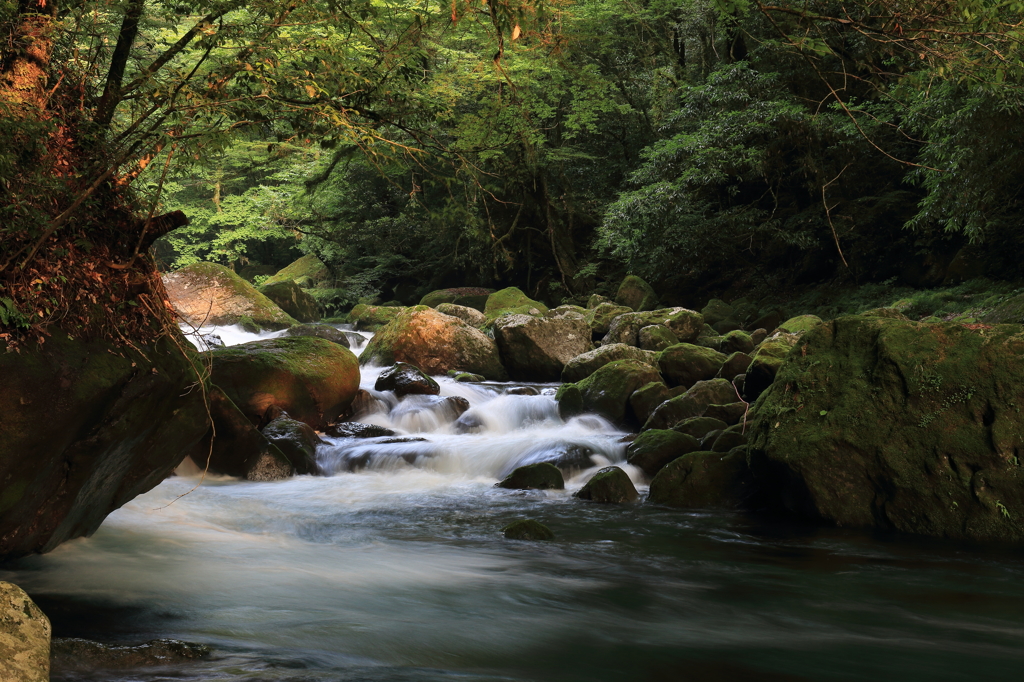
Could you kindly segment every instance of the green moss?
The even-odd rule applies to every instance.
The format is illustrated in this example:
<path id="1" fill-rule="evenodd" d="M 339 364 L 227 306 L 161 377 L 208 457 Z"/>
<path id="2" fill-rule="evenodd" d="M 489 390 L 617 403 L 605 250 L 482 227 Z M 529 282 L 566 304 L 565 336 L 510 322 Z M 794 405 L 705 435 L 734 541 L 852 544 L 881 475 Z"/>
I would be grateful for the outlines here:
<path id="1" fill-rule="evenodd" d="M 419 304 L 434 308 L 443 303 L 448 303 L 472 308 L 484 312 L 487 300 L 494 290 L 476 287 L 460 287 L 458 288 L 450 288 L 432 291 L 422 297 Z"/>
<path id="2" fill-rule="evenodd" d="M 301 257 L 278 272 L 263 282 L 264 286 L 281 282 L 296 281 L 302 278 L 307 278 L 312 282 L 318 285 L 327 282 L 330 278 L 330 272 L 327 268 L 315 255 L 308 254 Z"/>
<path id="3" fill-rule="evenodd" d="M 635 360 L 626 359 L 611 362 L 599 368 L 592 374 L 575 385 L 581 393 L 583 411 L 596 413 L 619 425 L 627 425 L 633 423 L 633 416 L 629 404 L 629 398 L 636 390 L 649 383 L 662 381 L 656 369 L 645 363 Z M 563 394 L 568 401 L 569 389 L 564 388 Z"/>
<path id="4" fill-rule="evenodd" d="M 177 273 L 197 283 L 209 282 L 215 280 L 219 285 L 230 291 L 231 295 L 246 302 L 248 309 L 242 317 L 248 317 L 261 328 L 270 330 L 283 329 L 299 322 L 289 315 L 276 304 L 227 267 L 212 263 L 197 263 L 180 269 Z"/>
<path id="5" fill-rule="evenodd" d="M 532 314 L 533 309 L 542 314 L 548 312 L 548 308 L 544 304 L 529 298 L 525 293 L 515 287 L 510 287 L 490 294 L 487 299 L 484 309 L 486 320 L 486 326 L 491 326 L 496 318 L 506 314 Z"/>
<path id="6" fill-rule="evenodd" d="M 620 467 L 610 466 L 600 470 L 573 496 L 580 499 L 603 503 L 612 503 L 617 504 L 635 502 L 640 496 L 626 473 Z"/>
<path id="7" fill-rule="evenodd" d="M 822 319 L 815 315 L 799 315 L 799 316 L 791 318 L 778 325 L 778 329 L 788 333 L 802 333 L 814 328 L 823 323 Z"/>
<path id="8" fill-rule="evenodd" d="M 418 310 L 427 309 L 427 306 L 417 306 L 412 308 L 379 306 L 373 306 L 365 304 L 359 304 L 352 309 L 348 315 L 349 322 L 355 325 L 357 330 L 372 331 L 377 331 L 395 319 L 406 310 Z"/>
<path id="9" fill-rule="evenodd" d="M 633 275 L 627 275 L 619 286 L 614 300 L 617 305 L 629 307 L 634 311 L 648 311 L 657 308 L 657 297 L 652 287 L 641 278 Z"/>
<path id="10" fill-rule="evenodd" d="M 555 489 L 559 490 L 564 489 L 564 481 L 562 473 L 555 465 L 548 462 L 542 462 L 518 467 L 504 479 L 496 484 L 496 487 L 521 490 L 531 489 L 540 490 Z"/>
<path id="11" fill-rule="evenodd" d="M 547 526 L 536 521 L 528 519 L 522 519 L 514 522 L 506 526 L 501 531 L 506 539 L 530 541 L 549 541 L 554 539 L 554 534 Z"/>

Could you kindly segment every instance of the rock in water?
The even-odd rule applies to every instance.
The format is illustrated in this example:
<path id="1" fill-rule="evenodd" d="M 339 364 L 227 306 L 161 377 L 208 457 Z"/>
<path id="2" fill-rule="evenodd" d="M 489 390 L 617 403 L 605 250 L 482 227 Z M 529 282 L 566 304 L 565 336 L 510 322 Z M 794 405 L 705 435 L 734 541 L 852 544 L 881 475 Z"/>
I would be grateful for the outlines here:
<path id="1" fill-rule="evenodd" d="M 806 516 L 846 526 L 869 527 L 958 539 L 1024 541 L 1024 423 L 1020 411 L 1024 403 L 1024 331 L 1017 325 L 996 326 L 918 323 L 877 317 L 853 316 L 826 322 L 805 333 L 783 363 L 777 377 L 755 406 L 750 436 L 750 465 L 759 485 L 777 505 Z"/>
<path id="2" fill-rule="evenodd" d="M 324 432 L 327 436 L 345 438 L 370 438 L 391 436 L 395 436 L 396 432 L 390 429 L 384 427 L 356 422 L 342 422 L 327 427 Z"/>
<path id="3" fill-rule="evenodd" d="M 317 337 L 281 337 L 250 342 L 211 351 L 213 380 L 254 425 L 260 424 L 269 407 L 278 407 L 296 419 L 321 430 L 349 408 L 358 390 L 360 373 L 357 360 L 349 350 L 339 345 Z"/>
<path id="4" fill-rule="evenodd" d="M 640 434 L 627 448 L 627 462 L 642 469 L 649 476 L 653 476 L 669 463 L 682 456 L 700 449 L 700 441 L 693 436 L 670 430 L 651 429 Z"/>
<path id="5" fill-rule="evenodd" d="M 316 458 L 316 447 L 323 442 L 309 425 L 290 418 L 285 412 L 269 422 L 261 431 L 266 439 L 278 448 L 291 463 L 297 474 L 313 474 L 320 473 Z"/>
<path id="6" fill-rule="evenodd" d="M 743 448 L 726 453 L 703 451 L 689 453 L 676 459 L 667 465 L 656 475 L 651 483 L 648 502 L 683 508 L 736 508 L 747 502 L 755 491 Z"/>
<path id="7" fill-rule="evenodd" d="M 562 382 L 578 382 L 589 376 L 601 367 L 613 361 L 627 359 L 640 361 L 656 368 L 657 364 L 656 354 L 625 344 L 617 343 L 602 346 L 593 350 L 585 352 L 571 359 L 562 371 L 561 378 Z"/>
<path id="8" fill-rule="evenodd" d="M 546 541 L 554 540 L 554 533 L 546 526 L 537 521 L 526 519 L 522 519 L 512 523 L 502 529 L 503 534 L 506 539 L 517 540 Z"/>
<path id="9" fill-rule="evenodd" d="M 613 466 L 600 469 L 574 496 L 580 499 L 603 503 L 625 503 L 637 501 L 639 495 L 628 476 L 621 468 Z"/>
<path id="10" fill-rule="evenodd" d="M 542 490 L 553 489 L 564 489 L 564 480 L 561 472 L 557 466 L 548 462 L 541 462 L 518 467 L 501 481 L 497 483 L 496 487 L 521 490 L 530 489 Z"/>
<path id="11" fill-rule="evenodd" d="M 44 345 L 24 347 L 19 353 L 6 352 L 6 343 L 0 339 L 0 375 L 3 381 L 0 403 L 0 559 L 50 550 L 67 539 L 93 534 L 108 513 L 163 481 L 210 428 L 201 391 L 196 386 L 201 359 L 180 334 L 165 336 L 144 349 L 144 356 L 130 348 L 117 348 L 105 342 L 70 339 L 65 332 L 56 330 Z"/>
<path id="12" fill-rule="evenodd" d="M 322 338 L 347 348 L 351 346 L 348 334 L 329 325 L 323 324 L 301 324 L 289 328 L 284 335 L 289 336 L 311 336 Z"/>
<path id="13" fill-rule="evenodd" d="M 554 318 L 516 314 L 499 317 L 494 324 L 494 334 L 504 364 L 512 380 L 558 381 L 566 364 L 575 357 L 590 350 L 592 346 L 590 328 L 583 316 L 571 313 Z"/>
<path id="14" fill-rule="evenodd" d="M 398 306 L 373 306 L 365 304 L 358 304 L 349 313 L 349 320 L 357 329 L 367 331 L 377 331 L 388 324 L 409 308 Z"/>
<path id="15" fill-rule="evenodd" d="M 398 397 L 411 394 L 426 395 L 437 395 L 441 392 L 439 385 L 431 377 L 427 376 L 416 366 L 403 362 L 399 362 L 380 373 L 373 388 L 378 391 L 393 391 Z"/>
<path id="16" fill-rule="evenodd" d="M 629 402 L 631 395 L 638 389 L 652 382 L 660 382 L 661 378 L 657 370 L 647 364 L 633 360 L 617 360 L 603 366 L 586 378 L 575 384 L 563 384 L 556 397 L 563 418 L 584 412 L 594 412 L 619 425 L 629 425 L 635 421 Z"/>
<path id="17" fill-rule="evenodd" d="M 297 324 L 296 320 L 242 278 L 226 267 L 211 263 L 198 263 L 164 275 L 162 279 L 172 306 L 187 323 L 197 327 L 204 325 L 229 325 L 239 323 L 241 318 L 250 318 L 259 328 L 282 329 Z"/>
<path id="18" fill-rule="evenodd" d="M 50 678 L 50 649 L 51 627 L 49 620 L 25 592 L 15 584 L 0 581 L 0 680 L 7 682 L 48 682 Z"/>
<path id="19" fill-rule="evenodd" d="M 98 669 L 128 669 L 151 666 L 163 666 L 206 658 L 210 653 L 210 648 L 204 645 L 169 639 L 152 640 L 138 645 L 113 645 L 77 638 L 59 638 L 52 641 L 52 662 L 55 670 L 82 670 L 88 672 Z"/>
<path id="20" fill-rule="evenodd" d="M 433 375 L 442 375 L 453 369 L 479 374 L 491 380 L 506 380 L 508 376 L 502 364 L 496 343 L 482 332 L 458 318 L 444 314 L 425 306 L 417 306 L 405 310 L 383 328 L 378 331 L 360 356 L 359 361 L 363 364 L 391 365 L 397 362 L 405 362 L 416 366 L 426 373 Z"/>
<path id="21" fill-rule="evenodd" d="M 265 285 L 259 288 L 259 292 L 275 303 L 284 311 L 300 322 L 305 323 L 310 323 L 320 319 L 321 315 L 317 302 L 294 281 L 289 280 Z"/>

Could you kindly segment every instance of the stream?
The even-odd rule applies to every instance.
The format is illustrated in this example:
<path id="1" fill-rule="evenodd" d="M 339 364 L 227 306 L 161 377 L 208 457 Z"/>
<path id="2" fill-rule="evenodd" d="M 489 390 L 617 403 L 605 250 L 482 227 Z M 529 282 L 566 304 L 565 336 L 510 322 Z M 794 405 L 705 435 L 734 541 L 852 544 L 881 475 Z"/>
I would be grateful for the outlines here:
<path id="1" fill-rule="evenodd" d="M 359 420 L 393 429 L 405 440 L 326 438 L 317 455 L 327 474 L 259 484 L 208 475 L 199 487 L 199 472 L 190 467 L 111 514 L 95 535 L 0 568 L 0 578 L 24 587 L 51 618 L 55 635 L 122 643 L 169 637 L 211 645 L 214 654 L 205 660 L 149 669 L 54 671 L 53 680 L 156 681 L 648 680 L 1019 680 L 1024 662 L 1024 555 L 1019 551 L 765 520 L 725 511 L 682 511 L 645 505 L 605 506 L 575 500 L 571 495 L 601 466 L 617 462 L 646 493 L 644 474 L 624 463 L 623 434 L 599 418 L 585 415 L 564 424 L 556 415 L 552 385 L 532 385 L 540 395 L 507 395 L 512 384 L 462 384 L 438 376 L 443 396 L 465 397 L 471 409 L 456 421 L 441 399 L 375 394 L 384 408 Z M 566 491 L 508 491 L 493 485 L 516 465 L 555 457 L 572 462 Z M 521 517 L 548 524 L 557 538 L 549 543 L 505 541 L 500 528 Z M 256 337 L 232 328 L 215 330 L 229 344 Z M 362 387 L 371 391 L 379 369 L 363 368 Z"/>

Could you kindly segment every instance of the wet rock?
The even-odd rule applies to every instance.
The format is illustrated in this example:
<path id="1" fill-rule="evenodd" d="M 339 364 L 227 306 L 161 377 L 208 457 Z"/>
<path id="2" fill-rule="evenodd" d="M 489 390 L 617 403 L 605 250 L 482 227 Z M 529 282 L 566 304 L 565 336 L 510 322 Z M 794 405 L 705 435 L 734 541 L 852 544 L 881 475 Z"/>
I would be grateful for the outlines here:
<path id="1" fill-rule="evenodd" d="M 478 415 L 471 413 L 460 415 L 460 418 L 453 424 L 456 433 L 462 434 L 479 432 L 485 425 Z"/>
<path id="2" fill-rule="evenodd" d="M 639 495 L 628 476 L 621 468 L 614 466 L 601 468 L 574 496 L 580 499 L 603 503 L 625 503 L 634 502 L 638 499 Z"/>
<path id="3" fill-rule="evenodd" d="M 707 416 L 693 417 L 683 420 L 672 427 L 672 430 L 682 433 L 690 435 L 698 439 L 702 439 L 709 433 L 713 431 L 723 431 L 728 425 L 722 420 Z"/>
<path id="4" fill-rule="evenodd" d="M 167 666 L 207 658 L 212 651 L 205 645 L 170 639 L 158 639 L 135 645 L 115 645 L 75 638 L 58 638 L 53 640 L 52 653 L 52 662 L 55 670 L 77 670 L 92 671 L 98 669 L 110 670 L 139 668 L 153 666 Z"/>
<path id="5" fill-rule="evenodd" d="M 735 508 L 745 505 L 755 492 L 755 485 L 747 465 L 745 450 L 738 449 L 728 453 L 704 451 L 693 452 L 676 459 L 664 467 L 654 478 L 651 483 L 648 502 L 682 508 Z"/>
<path id="6" fill-rule="evenodd" d="M 666 465 L 678 457 L 699 450 L 701 446 L 699 439 L 689 435 L 670 430 L 652 430 L 641 432 L 627 448 L 627 462 L 642 469 L 648 476 L 653 476 Z"/>
<path id="7" fill-rule="evenodd" d="M 258 430 L 249 419 L 219 387 L 214 385 L 208 392 L 209 409 L 213 420 L 213 429 L 188 454 L 197 467 L 215 474 L 234 476 L 253 481 L 269 481 L 287 478 L 294 474 L 295 469 L 288 457 L 262 433 Z"/>
<path id="8" fill-rule="evenodd" d="M 218 348 L 226 346 L 223 340 L 219 335 L 212 333 L 204 334 L 198 336 L 203 345 L 208 349 Z"/>
<path id="9" fill-rule="evenodd" d="M 479 374 L 491 380 L 505 380 L 509 377 L 502 364 L 497 344 L 482 332 L 459 319 L 424 306 L 418 306 L 406 310 L 377 332 L 359 358 L 362 364 L 390 365 L 401 361 L 417 366 L 426 374 L 441 375 L 452 369 Z"/>
<path id="10" fill-rule="evenodd" d="M 268 423 L 262 430 L 262 434 L 274 445 L 278 448 L 291 463 L 296 474 L 315 474 L 319 473 L 316 456 L 317 445 L 324 443 L 308 424 L 290 418 L 286 413 L 282 414 Z"/>
<path id="11" fill-rule="evenodd" d="M 327 427 L 323 432 L 328 436 L 340 438 L 371 438 L 395 436 L 397 434 L 393 430 L 380 426 L 355 422 L 341 422 Z"/>
<path id="12" fill-rule="evenodd" d="M 382 306 L 358 304 L 349 313 L 349 322 L 354 325 L 357 330 L 375 332 L 386 326 L 409 308 L 398 306 Z"/>
<path id="13" fill-rule="evenodd" d="M 175 329 L 152 344 L 136 347 L 115 346 L 100 340 L 73 339 L 55 326 L 44 344 L 27 343 L 17 352 L 7 352 L 6 340 L 0 339 L 0 527 L 0 560 L 51 550 L 65 540 L 92 534 L 110 512 L 163 481 L 210 428 L 197 369 L 202 367 L 202 359 Z"/>
<path id="14" fill-rule="evenodd" d="M 734 402 L 726 404 L 713 404 L 708 406 L 704 413 L 704 417 L 711 418 L 719 420 L 728 425 L 733 425 L 739 423 L 748 412 L 748 404 L 743 402 Z"/>
<path id="15" fill-rule="evenodd" d="M 392 391 L 399 397 L 412 394 L 423 395 L 437 395 L 441 391 L 438 383 L 430 377 L 426 375 L 417 367 L 408 363 L 400 362 L 382 371 L 375 382 L 374 389 L 378 391 Z"/>
<path id="16" fill-rule="evenodd" d="M 478 383 L 487 380 L 484 376 L 477 374 L 462 372 L 456 373 L 454 377 L 455 381 L 462 383 Z"/>
<path id="17" fill-rule="evenodd" d="M 1024 404 L 1024 334 L 1018 325 L 972 328 L 954 323 L 921 323 L 875 317 L 849 316 L 826 322 L 803 335 L 783 363 L 777 379 L 759 400 L 751 430 L 750 461 L 752 470 L 774 504 L 805 516 L 851 527 L 867 527 L 958 539 L 1023 542 L 1024 538 L 1024 483 L 1021 408 Z"/>
<path id="18" fill-rule="evenodd" d="M 735 352 L 728 356 L 716 376 L 719 378 L 723 378 L 731 381 L 737 376 L 741 374 L 745 374 L 752 361 L 752 357 L 746 353 Z"/>
<path id="19" fill-rule="evenodd" d="M 635 360 L 655 367 L 657 363 L 655 354 L 626 344 L 609 344 L 580 354 L 571 359 L 566 365 L 561 374 L 561 381 L 566 382 L 579 382 L 592 374 L 598 369 L 616 360 Z"/>
<path id="20" fill-rule="evenodd" d="M 554 534 L 547 526 L 536 521 L 527 519 L 523 519 L 514 522 L 508 525 L 501 530 L 506 539 L 515 540 L 540 541 L 549 541 L 554 539 Z"/>
<path id="21" fill-rule="evenodd" d="M 550 462 L 540 462 L 518 467 L 501 481 L 497 483 L 495 487 L 520 490 L 533 489 L 537 490 L 558 489 L 564 489 L 564 481 L 563 476 L 559 468 Z"/>
<path id="22" fill-rule="evenodd" d="M 517 464 L 521 466 L 540 463 L 548 463 L 565 472 L 577 472 L 592 467 L 594 463 L 592 458 L 595 453 L 592 449 L 585 445 L 565 442 L 555 442 L 542 445 L 528 452 L 520 458 Z"/>
<path id="23" fill-rule="evenodd" d="M 286 331 L 285 335 L 294 337 L 307 336 L 322 338 L 347 348 L 351 348 L 351 345 L 348 334 L 329 325 L 323 324 L 302 324 L 291 327 Z"/>
<path id="24" fill-rule="evenodd" d="M 297 324 L 296 320 L 250 284 L 226 267 L 211 263 L 198 263 L 167 274 L 162 278 L 170 303 L 178 314 L 189 324 L 193 326 L 238 324 L 242 318 L 248 318 L 260 328 L 269 329 L 282 329 Z"/>
<path id="25" fill-rule="evenodd" d="M 349 350 L 339 345 L 318 337 L 281 337 L 250 342 L 211 351 L 212 379 L 253 424 L 258 424 L 269 407 L 276 406 L 298 420 L 320 430 L 348 411 L 359 388 L 359 367 L 355 357 Z"/>
<path id="26" fill-rule="evenodd" d="M 615 298 L 615 303 L 621 306 L 626 306 L 637 312 L 653 310 L 657 307 L 657 297 L 652 287 L 639 277 L 632 275 L 627 275 L 619 286 Z"/>
<path id="27" fill-rule="evenodd" d="M 731 383 L 723 379 L 713 379 L 705 381 L 698 382 L 681 395 L 671 399 L 659 405 L 644 425 L 644 430 L 651 429 L 667 429 L 686 419 L 703 415 L 708 406 L 715 404 L 723 404 L 735 397 L 735 392 Z"/>
<path id="28" fill-rule="evenodd" d="M 665 325 L 649 325 L 649 326 L 641 328 L 638 334 L 638 344 L 641 349 L 652 351 L 660 351 L 679 343 L 679 341 L 675 334 Z"/>
<path id="29" fill-rule="evenodd" d="M 635 360 L 617 360 L 601 367 L 591 375 L 572 386 L 578 391 L 578 395 L 563 385 L 557 397 L 560 414 L 573 414 L 578 399 L 581 411 L 595 413 L 618 425 L 630 425 L 633 421 L 633 416 L 629 406 L 629 398 L 639 388 L 649 383 L 662 380 L 657 371 L 649 365 Z"/>
<path id="30" fill-rule="evenodd" d="M 21 588 L 11 583 L 0 581 L 0 680 L 15 682 L 48 682 L 50 678 L 51 625 L 47 617 Z"/>
<path id="31" fill-rule="evenodd" d="M 533 396 L 540 395 L 540 393 L 537 389 L 530 386 L 519 386 L 507 389 L 505 393 L 509 395 L 522 395 Z"/>
<path id="32" fill-rule="evenodd" d="M 309 323 L 320 319 L 321 315 L 319 307 L 315 299 L 301 288 L 296 282 L 291 280 L 262 285 L 258 291 L 272 301 L 288 314 L 300 322 Z"/>
<path id="33" fill-rule="evenodd" d="M 570 360 L 592 348 L 590 328 L 581 315 L 566 315 L 551 318 L 517 314 L 500 316 L 494 323 L 494 336 L 500 351 L 504 366 L 513 380 L 556 381 L 560 379 L 563 369 Z"/>
<path id="34" fill-rule="evenodd" d="M 658 356 L 658 367 L 670 385 L 675 386 L 691 386 L 700 381 L 714 378 L 726 361 L 727 356 L 711 349 L 691 344 L 681 343 L 664 350 Z"/>
<path id="35" fill-rule="evenodd" d="M 459 396 L 449 396 L 442 399 L 447 408 L 448 413 L 453 420 L 458 418 L 470 409 L 470 404 L 467 398 Z"/>
<path id="36" fill-rule="evenodd" d="M 486 318 L 480 310 L 471 307 L 449 303 L 442 303 L 436 306 L 438 312 L 456 317 L 462 320 L 471 326 L 479 328 L 486 324 Z"/>

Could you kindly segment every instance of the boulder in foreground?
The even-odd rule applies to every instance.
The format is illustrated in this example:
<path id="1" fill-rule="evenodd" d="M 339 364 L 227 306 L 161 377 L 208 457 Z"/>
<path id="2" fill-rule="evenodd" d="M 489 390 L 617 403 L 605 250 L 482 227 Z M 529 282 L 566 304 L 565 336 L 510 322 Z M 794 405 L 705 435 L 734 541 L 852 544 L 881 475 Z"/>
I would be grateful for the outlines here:
<path id="1" fill-rule="evenodd" d="M 495 486 L 501 488 L 522 490 L 529 489 L 542 490 L 553 489 L 564 490 L 564 481 L 563 476 L 559 468 L 550 462 L 540 462 L 523 466 L 517 468 Z"/>
<path id="2" fill-rule="evenodd" d="M 749 460 L 758 483 L 774 504 L 805 516 L 845 526 L 878 528 L 954 539 L 1024 541 L 1024 422 L 1020 411 L 1024 403 L 1024 330 L 1015 325 L 988 326 L 950 323 L 919 323 L 878 317 L 852 316 L 829 321 L 805 333 L 780 367 L 777 378 L 753 408 Z"/>
<path id="3" fill-rule="evenodd" d="M 580 499 L 602 503 L 613 503 L 617 504 L 634 502 L 640 497 L 628 475 L 620 468 L 616 466 L 609 466 L 599 470 L 574 496 Z"/>
<path id="4" fill-rule="evenodd" d="M 212 263 L 198 263 L 164 275 L 163 281 L 170 303 L 185 322 L 196 327 L 207 325 L 229 325 L 239 323 L 242 318 L 248 318 L 260 328 L 282 329 L 298 323 L 276 304 L 231 270 L 221 265 Z"/>
<path id="5" fill-rule="evenodd" d="M 51 626 L 47 617 L 23 590 L 14 584 L 0 581 L 0 680 L 15 682 L 48 682 L 50 678 L 50 650 Z"/>

